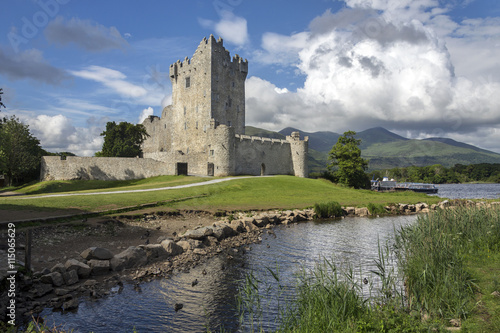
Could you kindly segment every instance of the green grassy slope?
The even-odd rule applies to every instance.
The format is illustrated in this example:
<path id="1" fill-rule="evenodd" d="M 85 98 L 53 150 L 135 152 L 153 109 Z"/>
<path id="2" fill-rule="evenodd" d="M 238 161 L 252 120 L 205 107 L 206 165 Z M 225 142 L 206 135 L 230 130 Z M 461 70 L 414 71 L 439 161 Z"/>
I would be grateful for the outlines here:
<path id="1" fill-rule="evenodd" d="M 231 210 L 288 209 L 311 207 L 317 202 L 336 201 L 345 206 L 365 206 L 369 203 L 383 204 L 396 202 L 415 203 L 419 202 L 436 203 L 442 199 L 411 192 L 389 193 L 379 193 L 366 190 L 355 190 L 335 185 L 327 181 L 287 176 L 276 176 L 274 177 L 255 177 L 232 180 L 221 183 L 187 188 L 134 193 L 129 193 L 42 198 L 38 197 L 0 197 L 0 214 L 5 210 L 53 210 L 76 209 L 80 211 L 95 211 L 133 206 L 148 203 L 160 202 L 170 200 L 181 200 L 174 203 L 166 203 L 168 207 L 180 209 Z M 163 187 L 164 183 L 158 182 L 156 187 Z M 129 188 L 140 188 L 141 184 Z"/>

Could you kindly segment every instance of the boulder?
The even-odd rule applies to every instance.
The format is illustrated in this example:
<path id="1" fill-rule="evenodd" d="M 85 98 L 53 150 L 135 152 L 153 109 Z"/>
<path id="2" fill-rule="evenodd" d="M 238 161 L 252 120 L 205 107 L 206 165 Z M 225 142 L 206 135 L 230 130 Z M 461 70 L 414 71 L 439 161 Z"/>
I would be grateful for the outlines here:
<path id="1" fill-rule="evenodd" d="M 202 227 L 192 230 L 188 230 L 181 236 L 192 239 L 198 239 L 196 240 L 202 239 L 208 236 L 212 236 L 213 234 L 213 230 L 211 227 L 205 226 L 207 227 Z"/>
<path id="2" fill-rule="evenodd" d="M 235 232 L 240 233 L 244 232 L 246 231 L 245 226 L 242 220 L 238 219 L 236 220 L 231 221 L 230 226 Z"/>
<path id="3" fill-rule="evenodd" d="M 354 216 L 356 214 L 356 210 L 355 207 L 347 207 L 343 208 L 343 215 L 350 216 Z"/>
<path id="4" fill-rule="evenodd" d="M 83 251 L 80 255 L 83 258 L 87 260 L 93 260 L 91 259 L 102 260 L 108 260 L 112 258 L 113 254 L 108 250 L 104 248 L 96 247 L 92 247 Z"/>
<path id="5" fill-rule="evenodd" d="M 192 244 L 188 241 L 180 241 L 176 243 L 178 246 L 182 247 L 182 248 L 184 252 L 189 250 L 193 249 Z"/>
<path id="6" fill-rule="evenodd" d="M 63 303 L 62 308 L 65 311 L 70 311 L 78 308 L 79 304 L 78 299 L 74 298 Z"/>
<path id="7" fill-rule="evenodd" d="M 145 250 L 139 247 L 132 246 L 127 249 L 116 255 L 110 260 L 110 266 L 113 271 L 121 271 L 121 270 L 144 265 L 147 263 L 147 255 Z"/>
<path id="8" fill-rule="evenodd" d="M 87 278 L 90 276 L 91 270 L 90 266 L 79 261 L 75 259 L 70 259 L 66 261 L 65 265 L 66 271 L 75 270 L 76 270 L 79 278 Z"/>
<path id="9" fill-rule="evenodd" d="M 53 272 L 57 272 L 61 274 L 64 274 L 66 271 L 66 269 L 64 265 L 60 263 L 56 264 L 56 265 L 52 267 L 50 271 Z"/>
<path id="10" fill-rule="evenodd" d="M 141 245 L 140 247 L 145 250 L 148 262 L 166 257 L 168 254 L 165 250 L 161 244 L 148 244 L 146 245 Z"/>
<path id="11" fill-rule="evenodd" d="M 65 282 L 66 285 L 72 285 L 78 282 L 79 281 L 78 274 L 76 270 L 71 270 L 67 272 L 64 272 L 63 274 L 63 278 Z"/>
<path id="12" fill-rule="evenodd" d="M 96 275 L 100 275 L 108 273 L 110 269 L 110 261 L 108 260 L 104 260 L 92 259 L 88 261 L 88 263 L 91 269 L 91 274 Z"/>
<path id="13" fill-rule="evenodd" d="M 253 223 L 259 227 L 264 227 L 268 225 L 270 223 L 269 218 L 268 216 L 264 215 L 260 215 L 256 216 Z"/>
<path id="14" fill-rule="evenodd" d="M 217 223 L 214 223 L 212 228 L 213 230 L 213 237 L 217 238 L 219 241 L 223 239 L 237 235 L 237 232 L 229 225 L 225 223 L 219 222 L 215 222 Z"/>
<path id="15" fill-rule="evenodd" d="M 38 284 L 34 284 L 33 288 L 29 291 L 33 294 L 34 297 L 41 297 L 46 295 L 53 291 L 54 289 L 51 283 L 36 283 Z"/>
<path id="16" fill-rule="evenodd" d="M 183 247 L 182 247 L 177 244 L 172 240 L 167 239 L 167 240 L 162 241 L 161 245 L 164 249 L 166 252 L 168 256 L 173 256 L 177 255 L 182 254 L 184 250 Z"/>
<path id="17" fill-rule="evenodd" d="M 51 284 L 56 287 L 58 287 L 64 284 L 64 280 L 62 274 L 61 274 L 58 272 L 54 272 L 41 276 L 40 281 L 43 283 L 47 284 Z"/>
<path id="18" fill-rule="evenodd" d="M 360 208 L 355 208 L 355 214 L 356 216 L 365 217 L 370 215 L 368 208 L 364 207 Z"/>

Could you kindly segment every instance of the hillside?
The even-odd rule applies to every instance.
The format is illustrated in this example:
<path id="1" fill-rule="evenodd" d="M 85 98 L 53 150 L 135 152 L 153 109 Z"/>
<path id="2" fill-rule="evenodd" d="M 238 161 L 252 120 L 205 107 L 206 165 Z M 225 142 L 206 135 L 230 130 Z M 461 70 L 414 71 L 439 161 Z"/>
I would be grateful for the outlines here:
<path id="1" fill-rule="evenodd" d="M 356 137 L 362 140 L 361 148 L 363 157 L 370 160 L 369 169 L 372 170 L 411 166 L 421 166 L 437 164 L 449 167 L 459 164 L 500 163 L 500 154 L 499 154 L 447 138 L 431 138 L 419 140 L 405 138 L 380 127 L 377 127 L 358 132 Z M 326 131 L 316 132 L 306 132 L 293 128 L 286 128 L 278 132 L 267 131 L 253 127 L 247 126 L 247 134 L 252 135 L 279 138 L 283 138 L 295 131 L 300 131 L 301 137 L 309 135 L 309 166 L 310 172 L 318 172 L 326 168 L 328 154 L 332 147 L 337 141 L 340 134 Z"/>

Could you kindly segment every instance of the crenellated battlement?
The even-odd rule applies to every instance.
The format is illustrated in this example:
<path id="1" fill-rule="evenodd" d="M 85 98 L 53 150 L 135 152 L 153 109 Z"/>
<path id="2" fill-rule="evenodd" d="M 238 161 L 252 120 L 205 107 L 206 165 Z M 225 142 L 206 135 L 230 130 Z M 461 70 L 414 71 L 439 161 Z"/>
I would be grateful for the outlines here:
<path id="1" fill-rule="evenodd" d="M 280 139 L 274 139 L 270 138 L 253 136 L 236 134 L 235 137 L 241 141 L 248 140 L 252 142 L 260 142 L 264 143 L 265 142 L 274 143 L 285 144 L 289 144 L 289 141 Z"/>
<path id="2" fill-rule="evenodd" d="M 175 80 L 182 70 L 190 69 L 190 64 L 198 62 L 202 62 L 202 58 L 208 56 L 222 58 L 224 66 L 232 65 L 234 69 L 245 74 L 248 73 L 248 60 L 243 58 L 236 54 L 231 58 L 229 50 L 226 50 L 223 44 L 223 39 L 219 37 L 217 41 L 212 34 L 208 39 L 204 37 L 191 59 L 187 55 L 183 61 L 179 60 L 170 65 L 169 72 L 171 80 Z"/>

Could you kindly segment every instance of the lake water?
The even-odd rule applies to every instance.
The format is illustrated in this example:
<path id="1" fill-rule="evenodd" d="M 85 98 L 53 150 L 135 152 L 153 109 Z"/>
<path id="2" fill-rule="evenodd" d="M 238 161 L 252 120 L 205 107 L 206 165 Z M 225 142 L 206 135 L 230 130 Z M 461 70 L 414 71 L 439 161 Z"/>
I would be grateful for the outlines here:
<path id="1" fill-rule="evenodd" d="M 436 185 L 438 188 L 438 192 L 437 196 L 445 198 L 456 199 L 500 199 L 500 184 L 442 184 Z"/>
<path id="2" fill-rule="evenodd" d="M 390 239 L 394 233 L 395 228 L 414 222 L 417 216 L 400 216 L 376 218 L 350 218 L 329 221 L 300 223 L 289 227 L 279 226 L 274 229 L 276 237 L 265 233 L 261 244 L 253 245 L 244 252 L 242 247 L 236 252 L 230 252 L 232 259 L 228 259 L 225 253 L 210 259 L 207 263 L 191 269 L 190 273 L 178 273 L 167 279 L 159 279 L 146 283 L 142 283 L 140 291 L 134 289 L 132 285 L 125 285 L 123 291 L 97 301 L 82 300 L 76 313 L 61 314 L 47 309 L 42 314 L 49 323 L 62 324 L 67 329 L 73 329 L 77 332 L 132 332 L 134 328 L 139 332 L 206 332 L 208 327 L 215 332 L 224 327 L 225 332 L 248 332 L 252 330 L 248 327 L 240 327 L 239 323 L 236 298 L 239 289 L 243 287 L 245 277 L 252 272 L 261 281 L 260 289 L 264 296 L 264 328 L 267 332 L 277 327 L 275 320 L 278 314 L 277 303 L 274 292 L 278 290 L 276 282 L 269 270 L 279 273 L 280 283 L 284 288 L 280 299 L 293 297 L 297 279 L 295 274 L 303 267 L 311 268 L 323 257 L 329 258 L 334 257 L 336 262 L 348 262 L 366 272 L 374 268 L 374 262 L 378 257 L 378 244 Z M 456 185 L 439 185 L 439 197 L 458 198 L 500 198 L 500 184 L 460 184 Z M 175 303 L 182 303 L 183 307 L 179 312 L 174 312 Z M 196 279 L 200 282 L 193 288 L 192 283 Z"/>
<path id="3" fill-rule="evenodd" d="M 225 253 L 213 258 L 208 263 L 198 266 L 187 273 L 174 274 L 171 279 L 158 279 L 141 285 L 141 291 L 135 291 L 132 285 L 126 285 L 122 292 L 97 301 L 82 300 L 77 313 L 60 314 L 47 309 L 42 314 L 48 322 L 63 324 L 66 329 L 75 329 L 75 332 L 132 332 L 134 327 L 139 332 L 206 332 L 207 327 L 218 332 L 222 327 L 227 331 L 251 331 L 248 327 L 239 327 L 236 297 L 238 291 L 244 284 L 245 276 L 252 271 L 261 282 L 261 292 L 270 288 L 276 290 L 277 283 L 269 271 L 278 272 L 281 284 L 286 290 L 281 297 L 293 297 L 295 284 L 297 280 L 295 274 L 303 267 L 312 267 L 323 257 L 330 258 L 334 256 L 337 262 L 349 262 L 356 267 L 363 267 L 364 272 L 374 268 L 374 260 L 378 258 L 378 241 L 382 244 L 393 234 L 394 228 L 414 222 L 417 216 L 402 216 L 398 217 L 368 218 L 349 218 L 331 221 L 298 223 L 289 227 L 279 226 L 274 229 L 276 236 L 264 233 L 262 243 L 250 246 L 251 250 L 232 252 L 232 259 L 227 259 Z M 265 307 L 264 326 L 265 330 L 276 328 L 274 321 L 277 315 L 277 301 L 270 293 L 263 296 L 264 303 L 271 302 Z M 179 312 L 174 311 L 174 303 L 182 303 L 183 307 Z M 199 283 L 193 287 L 191 282 L 198 278 Z M 202 270 L 206 270 L 207 274 L 203 275 Z"/>

